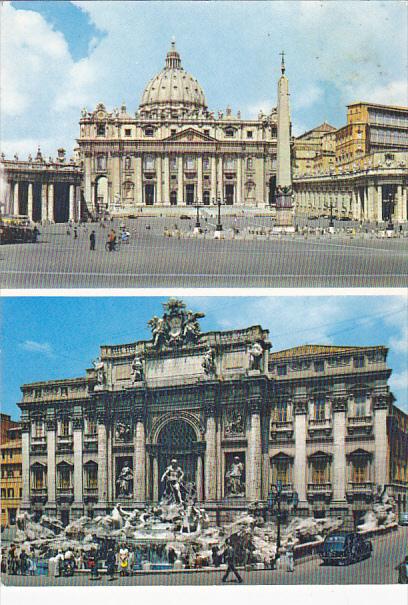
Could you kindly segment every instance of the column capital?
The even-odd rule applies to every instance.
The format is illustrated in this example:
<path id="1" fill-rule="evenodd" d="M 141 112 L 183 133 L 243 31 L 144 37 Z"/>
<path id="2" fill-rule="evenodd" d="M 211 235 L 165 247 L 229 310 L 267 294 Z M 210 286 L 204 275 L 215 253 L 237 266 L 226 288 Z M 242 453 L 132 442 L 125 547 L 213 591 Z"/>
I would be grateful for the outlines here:
<path id="1" fill-rule="evenodd" d="M 381 409 L 388 409 L 388 408 L 390 401 L 390 395 L 388 394 L 380 394 L 376 395 L 373 395 L 372 399 L 373 403 L 373 408 L 374 410 Z"/>
<path id="2" fill-rule="evenodd" d="M 206 402 L 205 402 L 203 407 L 204 407 L 205 416 L 208 417 L 213 417 L 217 414 L 218 408 L 217 403 L 214 401 L 208 401 Z"/>
<path id="3" fill-rule="evenodd" d="M 341 396 L 337 396 L 339 397 L 332 397 L 331 399 L 332 405 L 332 409 L 333 413 L 338 412 L 345 412 L 347 408 L 347 397 Z"/>
<path id="4" fill-rule="evenodd" d="M 23 420 L 25 421 L 21 421 L 21 429 L 22 433 L 28 433 L 30 430 L 30 421 L 28 420 Z"/>
<path id="5" fill-rule="evenodd" d="M 54 418 L 50 419 L 49 417 L 46 421 L 46 430 L 49 431 L 55 431 L 56 429 L 56 419 Z"/>
<path id="6" fill-rule="evenodd" d="M 307 413 L 308 405 L 308 401 L 307 399 L 304 399 L 300 400 L 294 400 L 293 403 L 294 411 L 295 415 L 306 415 Z"/>
<path id="7" fill-rule="evenodd" d="M 263 402 L 262 397 L 258 396 L 256 397 L 251 397 L 249 400 L 249 404 L 248 406 L 251 414 L 258 414 L 260 413 L 263 406 Z"/>
<path id="8" fill-rule="evenodd" d="M 82 430 L 83 428 L 83 418 L 81 417 L 74 417 L 72 421 L 73 429 L 75 431 Z"/>
<path id="9" fill-rule="evenodd" d="M 135 408 L 133 412 L 133 417 L 135 424 L 136 424 L 140 422 L 144 423 L 146 418 L 146 413 L 144 408 Z"/>

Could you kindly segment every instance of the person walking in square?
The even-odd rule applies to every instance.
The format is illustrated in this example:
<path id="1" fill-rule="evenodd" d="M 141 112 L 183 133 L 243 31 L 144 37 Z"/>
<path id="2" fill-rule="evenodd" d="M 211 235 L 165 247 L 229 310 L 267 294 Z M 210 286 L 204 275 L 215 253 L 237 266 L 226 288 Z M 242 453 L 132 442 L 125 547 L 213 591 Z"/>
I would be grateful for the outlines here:
<path id="1" fill-rule="evenodd" d="M 224 552 L 224 556 L 227 563 L 227 569 L 222 579 L 222 582 L 225 583 L 231 571 L 234 573 L 239 583 L 242 583 L 243 581 L 237 570 L 235 566 L 235 561 L 236 557 L 235 555 L 235 551 L 230 540 L 226 541 L 226 548 Z"/>
<path id="2" fill-rule="evenodd" d="M 96 239 L 96 235 L 95 230 L 92 230 L 92 231 L 90 235 L 90 250 L 93 251 L 95 250 Z"/>

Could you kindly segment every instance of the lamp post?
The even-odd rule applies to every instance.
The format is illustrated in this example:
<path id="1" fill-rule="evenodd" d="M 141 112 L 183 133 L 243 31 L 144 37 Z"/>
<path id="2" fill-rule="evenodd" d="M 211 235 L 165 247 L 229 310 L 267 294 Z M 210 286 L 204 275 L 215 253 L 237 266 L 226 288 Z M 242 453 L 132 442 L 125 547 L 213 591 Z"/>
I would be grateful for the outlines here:
<path id="1" fill-rule="evenodd" d="M 388 217 L 387 229 L 386 227 L 387 232 L 391 232 L 390 233 L 394 231 L 394 226 L 391 219 L 392 213 L 393 197 L 391 191 L 388 195 L 387 210 Z"/>
<path id="2" fill-rule="evenodd" d="M 334 229 L 333 212 L 333 203 L 331 198 L 330 200 L 330 216 L 329 227 L 329 231 L 330 233 L 334 233 Z"/>
<path id="3" fill-rule="evenodd" d="M 271 486 L 268 498 L 268 509 L 271 515 L 273 514 L 276 516 L 277 528 L 277 555 L 278 557 L 281 545 L 281 504 L 283 495 L 287 499 L 288 503 L 292 503 L 293 512 L 296 512 L 299 500 L 298 495 L 296 491 L 286 491 L 283 494 L 283 486 L 282 481 L 279 480 Z"/>
<path id="4" fill-rule="evenodd" d="M 201 227 L 199 214 L 199 210 L 202 205 L 203 204 L 199 204 L 197 198 L 194 207 L 195 207 L 197 212 L 196 217 L 196 221 L 194 229 L 194 233 L 201 233 L 202 231 Z"/>
<path id="5" fill-rule="evenodd" d="M 213 204 L 217 203 L 218 209 L 218 218 L 216 227 L 214 235 L 215 238 L 220 238 L 223 227 L 221 223 L 221 206 L 223 202 L 222 202 L 220 194 L 219 195 L 218 193 L 216 202 L 215 203 L 213 198 Z"/>

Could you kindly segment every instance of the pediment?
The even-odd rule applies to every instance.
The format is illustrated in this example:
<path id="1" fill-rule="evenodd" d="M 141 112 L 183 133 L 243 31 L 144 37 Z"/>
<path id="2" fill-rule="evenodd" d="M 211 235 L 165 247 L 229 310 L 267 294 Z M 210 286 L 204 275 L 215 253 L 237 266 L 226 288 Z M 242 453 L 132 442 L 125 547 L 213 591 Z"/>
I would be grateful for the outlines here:
<path id="1" fill-rule="evenodd" d="M 169 142 L 217 142 L 217 139 L 203 133 L 192 128 L 187 128 L 186 130 L 180 131 L 175 134 L 165 138 L 164 141 Z"/>

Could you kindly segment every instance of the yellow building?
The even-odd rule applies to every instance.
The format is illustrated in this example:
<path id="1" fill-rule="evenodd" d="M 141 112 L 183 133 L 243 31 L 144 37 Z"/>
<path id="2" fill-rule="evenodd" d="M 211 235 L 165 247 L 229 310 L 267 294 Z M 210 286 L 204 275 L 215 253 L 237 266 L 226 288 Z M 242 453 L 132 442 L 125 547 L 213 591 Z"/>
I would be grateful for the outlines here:
<path id="1" fill-rule="evenodd" d="M 0 446 L 1 454 L 1 477 L 0 481 L 1 491 L 1 528 L 8 527 L 15 524 L 16 516 L 20 506 L 22 494 L 22 460 L 21 437 L 21 424 L 11 420 L 9 415 L 1 414 L 0 418 L 1 432 L 1 442 Z"/>
<path id="2" fill-rule="evenodd" d="M 293 151 L 294 155 L 295 175 L 311 174 L 315 174 L 319 163 L 323 166 L 330 165 L 328 158 L 331 157 L 334 163 L 335 150 L 335 138 L 336 128 L 324 121 L 322 124 L 304 133 L 295 139 Z M 323 162 L 323 157 L 328 160 Z"/>

